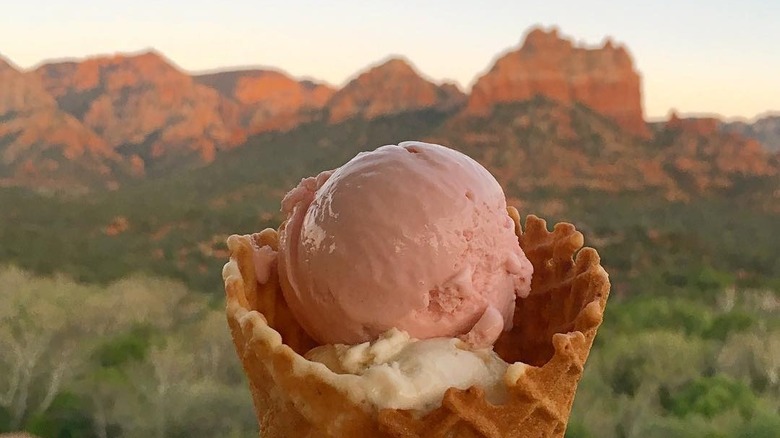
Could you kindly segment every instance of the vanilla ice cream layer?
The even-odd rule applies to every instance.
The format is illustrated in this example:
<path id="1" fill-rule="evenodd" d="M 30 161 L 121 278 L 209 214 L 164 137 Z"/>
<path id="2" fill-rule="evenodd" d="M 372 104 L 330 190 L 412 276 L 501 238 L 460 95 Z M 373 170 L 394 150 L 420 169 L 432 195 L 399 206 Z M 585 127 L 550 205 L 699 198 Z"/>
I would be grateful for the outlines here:
<path id="1" fill-rule="evenodd" d="M 311 361 L 322 363 L 335 373 L 342 375 L 361 376 L 356 379 L 339 379 L 349 393 L 361 393 L 369 403 L 380 409 L 412 409 L 424 414 L 440 406 L 445 392 L 450 387 L 465 389 L 476 385 L 486 390 L 486 399 L 494 403 L 500 403 L 506 398 L 506 388 L 503 382 L 509 366 L 490 348 L 472 350 L 462 341 L 456 338 L 433 338 L 421 340 L 413 339 L 404 331 L 391 329 L 374 341 L 355 345 L 332 344 L 314 348 L 305 355 Z"/>

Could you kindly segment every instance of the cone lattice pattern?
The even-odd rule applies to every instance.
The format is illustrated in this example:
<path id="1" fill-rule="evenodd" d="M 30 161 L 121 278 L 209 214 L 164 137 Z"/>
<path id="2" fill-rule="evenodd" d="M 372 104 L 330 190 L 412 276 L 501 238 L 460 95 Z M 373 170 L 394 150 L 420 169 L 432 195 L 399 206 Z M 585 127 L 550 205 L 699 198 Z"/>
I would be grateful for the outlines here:
<path id="1" fill-rule="evenodd" d="M 262 286 L 256 282 L 252 255 L 254 246 L 278 247 L 277 232 L 269 229 L 251 236 L 231 236 L 228 241 L 232 258 L 223 271 L 227 296 L 227 315 L 236 348 L 249 379 L 262 437 L 370 437 L 374 438 L 407 437 L 455 438 L 462 437 L 563 437 L 575 392 L 604 310 L 609 290 L 609 282 L 596 250 L 582 247 L 584 237 L 570 224 L 557 224 L 550 233 L 544 221 L 534 216 L 527 216 L 525 230 L 520 229 L 518 212 L 510 207 L 521 246 L 534 266 L 531 297 L 517 301 L 513 329 L 503 335 L 495 345 L 496 352 L 507 362 L 524 362 L 511 366 L 504 380 L 510 397 L 503 405 L 494 405 L 486 401 L 480 388 L 461 390 L 451 388 L 446 392 L 441 407 L 422 417 L 406 411 L 390 410 L 375 412 L 365 402 L 342 392 L 334 382 L 339 378 L 322 365 L 308 361 L 300 355 L 317 345 L 295 321 L 284 300 L 276 273 Z"/>

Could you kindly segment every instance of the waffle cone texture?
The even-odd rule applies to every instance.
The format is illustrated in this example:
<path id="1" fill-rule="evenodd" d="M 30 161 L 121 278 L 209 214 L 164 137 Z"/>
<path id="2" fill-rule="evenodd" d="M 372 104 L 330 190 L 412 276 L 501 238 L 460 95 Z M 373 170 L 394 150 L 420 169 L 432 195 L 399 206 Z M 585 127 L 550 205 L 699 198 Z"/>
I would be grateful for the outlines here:
<path id="1" fill-rule="evenodd" d="M 610 288 L 608 276 L 595 249 L 583 247 L 583 236 L 569 223 L 558 223 L 550 233 L 544 220 L 532 215 L 526 218 L 525 227 L 521 227 L 517 210 L 509 207 L 522 250 L 534 266 L 530 297 L 516 300 L 513 329 L 502 334 L 493 349 L 510 365 L 503 379 L 508 395 L 503 405 L 488 402 L 482 389 L 474 387 L 464 390 L 448 388 L 440 407 L 424 415 L 411 411 L 388 409 L 378 410 L 367 402 L 363 395 L 343 385 L 344 380 L 361 377 L 333 373 L 324 365 L 304 359 L 303 354 L 317 345 L 296 322 L 285 302 L 278 274 L 274 269 L 267 283 L 260 285 L 256 280 L 252 249 L 266 245 L 278 250 L 278 233 L 271 228 L 253 235 L 233 235 L 227 240 L 231 256 L 223 271 L 227 301 L 227 317 L 237 353 L 247 374 L 262 438 L 296 437 L 393 438 L 456 438 L 563 437 L 579 380 L 603 315 Z"/>

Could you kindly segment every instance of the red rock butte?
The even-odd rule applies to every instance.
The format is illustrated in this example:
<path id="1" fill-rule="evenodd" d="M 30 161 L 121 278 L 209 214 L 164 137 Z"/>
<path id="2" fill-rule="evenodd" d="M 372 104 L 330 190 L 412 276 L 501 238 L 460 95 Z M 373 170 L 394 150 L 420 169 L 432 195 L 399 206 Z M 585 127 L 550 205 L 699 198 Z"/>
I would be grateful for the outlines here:
<path id="1" fill-rule="evenodd" d="M 479 78 L 473 87 L 468 102 L 467 110 L 472 113 L 484 113 L 490 110 L 495 104 L 527 100 L 539 95 L 564 103 L 580 103 L 613 120 L 625 130 L 644 138 L 650 135 L 643 116 L 640 75 L 635 69 L 631 57 L 624 47 L 615 45 L 609 39 L 599 48 L 581 47 L 574 44 L 571 40 L 560 37 L 556 28 L 546 31 L 536 27 L 528 33 L 521 47 L 500 57 L 486 74 Z"/>

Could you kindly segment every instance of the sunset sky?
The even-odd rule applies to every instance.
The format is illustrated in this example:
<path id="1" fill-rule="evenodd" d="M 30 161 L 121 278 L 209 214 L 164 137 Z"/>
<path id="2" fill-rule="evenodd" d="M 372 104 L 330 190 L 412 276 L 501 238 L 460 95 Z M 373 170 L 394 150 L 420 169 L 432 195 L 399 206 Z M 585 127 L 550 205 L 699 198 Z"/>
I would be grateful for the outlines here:
<path id="1" fill-rule="evenodd" d="M 536 24 L 558 26 L 563 34 L 588 44 L 600 44 L 607 35 L 628 46 L 644 81 L 645 111 L 650 118 L 665 116 L 672 107 L 683 113 L 715 113 L 730 117 L 751 117 L 767 111 L 780 111 L 780 1 L 656 1 L 652 2 L 572 1 L 367 1 L 363 0 L 274 2 L 254 0 L 204 1 L 23 0 L 3 3 L 0 13 L 0 53 L 21 67 L 30 68 L 48 59 L 77 57 L 156 48 L 185 70 L 200 71 L 239 66 L 273 66 L 297 76 L 305 76 L 341 85 L 356 72 L 392 54 L 403 54 L 425 75 L 435 80 L 453 79 L 467 89 L 475 78 L 489 67 L 496 55 L 518 45 L 528 28 Z"/>

